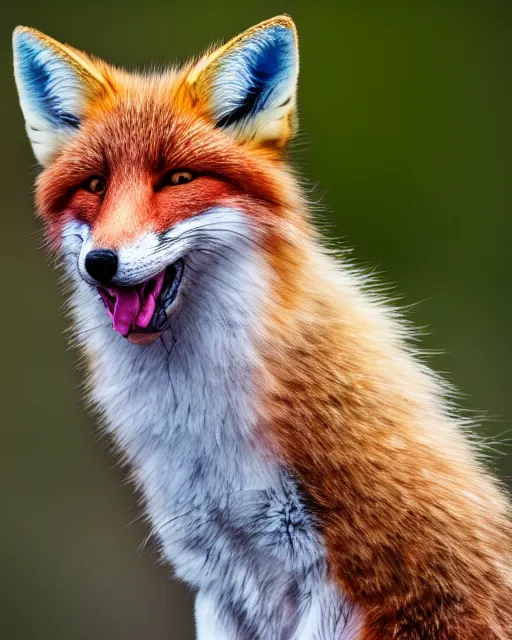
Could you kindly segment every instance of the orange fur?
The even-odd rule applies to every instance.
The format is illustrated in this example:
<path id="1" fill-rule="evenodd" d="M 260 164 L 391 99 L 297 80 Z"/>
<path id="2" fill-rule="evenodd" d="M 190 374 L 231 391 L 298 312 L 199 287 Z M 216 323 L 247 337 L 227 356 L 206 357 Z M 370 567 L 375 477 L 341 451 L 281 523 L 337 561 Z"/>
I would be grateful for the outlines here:
<path id="1" fill-rule="evenodd" d="M 268 258 L 276 275 L 266 334 L 261 346 L 267 371 L 261 429 L 273 438 L 287 463 L 296 471 L 325 537 L 333 576 L 365 612 L 366 624 L 363 640 L 403 639 L 412 640 L 504 640 L 512 637 L 512 531 L 509 507 L 501 490 L 479 463 L 461 431 L 461 425 L 446 410 L 437 381 L 411 354 L 388 311 L 361 293 L 352 276 L 337 276 L 317 248 L 313 233 L 307 225 L 293 237 L 275 237 Z"/>

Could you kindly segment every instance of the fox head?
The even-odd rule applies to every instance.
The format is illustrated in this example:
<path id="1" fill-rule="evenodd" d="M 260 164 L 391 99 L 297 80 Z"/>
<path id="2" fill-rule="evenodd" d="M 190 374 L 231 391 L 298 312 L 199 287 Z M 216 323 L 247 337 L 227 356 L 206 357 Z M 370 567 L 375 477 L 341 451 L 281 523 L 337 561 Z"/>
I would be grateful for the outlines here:
<path id="1" fill-rule="evenodd" d="M 94 293 L 96 303 L 105 307 L 114 329 L 133 343 L 153 342 L 168 326 L 173 309 L 185 289 L 200 278 L 199 272 L 212 275 L 222 261 L 242 259 L 254 244 L 270 244 L 276 229 L 283 229 L 299 196 L 282 152 L 294 131 L 298 66 L 297 33 L 292 19 L 281 15 L 256 26 L 182 68 L 146 75 L 127 73 L 30 28 L 18 27 L 13 34 L 15 76 L 27 132 L 37 160 L 43 168 L 36 185 L 36 209 L 42 217 L 50 247 L 62 253 L 70 276 Z"/>

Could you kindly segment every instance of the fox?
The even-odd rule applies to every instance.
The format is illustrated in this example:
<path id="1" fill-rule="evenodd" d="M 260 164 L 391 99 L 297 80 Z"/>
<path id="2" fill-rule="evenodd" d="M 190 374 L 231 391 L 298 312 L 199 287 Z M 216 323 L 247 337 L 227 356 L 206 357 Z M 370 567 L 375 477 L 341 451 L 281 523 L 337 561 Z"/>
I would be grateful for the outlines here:
<path id="1" fill-rule="evenodd" d="M 49 252 L 62 267 L 69 286 L 68 302 L 75 342 L 86 363 L 88 397 L 104 429 L 115 442 L 143 497 L 148 523 L 164 559 L 195 594 L 196 637 L 200 640 L 510 640 L 512 636 L 512 527 L 508 492 L 486 467 L 477 442 L 447 384 L 425 362 L 413 341 L 414 331 L 404 316 L 344 255 L 333 254 L 317 229 L 304 185 L 289 159 L 288 146 L 297 130 L 298 35 L 292 18 L 284 14 L 263 22 L 180 67 L 146 73 L 129 73 L 28 27 L 17 27 L 13 35 L 15 80 L 31 146 L 42 169 L 36 180 L 35 209 L 42 220 Z"/>

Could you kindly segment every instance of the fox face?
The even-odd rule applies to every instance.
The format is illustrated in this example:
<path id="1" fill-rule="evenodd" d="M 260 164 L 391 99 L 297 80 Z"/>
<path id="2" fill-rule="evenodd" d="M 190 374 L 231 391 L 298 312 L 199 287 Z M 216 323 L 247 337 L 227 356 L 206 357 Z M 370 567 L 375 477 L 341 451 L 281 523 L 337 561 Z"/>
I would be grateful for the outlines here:
<path id="1" fill-rule="evenodd" d="M 253 243 L 271 243 L 272 229 L 286 221 L 294 190 L 286 187 L 290 183 L 282 152 L 294 130 L 298 60 L 296 31 L 292 21 L 284 15 L 261 24 L 180 69 L 152 75 L 127 74 L 32 29 L 21 27 L 14 32 L 15 75 L 29 139 L 43 169 L 36 186 L 37 212 L 42 216 L 50 248 L 63 253 L 69 274 L 89 286 L 110 318 L 114 329 L 133 343 L 150 343 L 167 328 L 173 305 L 210 262 Z"/>

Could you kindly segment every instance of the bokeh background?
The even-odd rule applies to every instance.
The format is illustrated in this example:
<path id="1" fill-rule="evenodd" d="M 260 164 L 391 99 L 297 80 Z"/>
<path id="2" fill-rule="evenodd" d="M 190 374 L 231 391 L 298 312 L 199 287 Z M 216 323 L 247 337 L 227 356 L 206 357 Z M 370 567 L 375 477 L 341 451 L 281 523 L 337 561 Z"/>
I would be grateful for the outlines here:
<path id="1" fill-rule="evenodd" d="M 141 548 L 146 531 L 133 491 L 83 408 L 75 354 L 66 347 L 63 296 L 42 252 L 38 224 L 32 216 L 31 190 L 36 168 L 25 135 L 12 77 L 10 33 L 16 24 L 26 24 L 123 66 L 141 67 L 183 59 L 266 18 L 285 11 L 296 19 L 301 39 L 300 109 L 302 130 L 293 155 L 315 200 L 324 203 L 321 224 L 332 237 L 353 248 L 360 264 L 377 266 L 385 280 L 395 284 L 415 323 L 431 328 L 421 346 L 444 351 L 431 362 L 465 393 L 461 403 L 468 409 L 488 412 L 480 432 L 492 442 L 507 440 L 512 418 L 511 163 L 512 81 L 511 77 L 512 3 L 493 0 L 392 1 L 320 0 L 297 2 L 216 0 L 187 2 L 144 0 L 90 0 L 81 4 L 67 0 L 4 2 L 0 10 L 0 120 L 1 250 L 0 484 L 2 491 L 0 534 L 0 637 L 6 640 L 84 639 L 111 640 L 186 640 L 193 635 L 192 602 L 185 588 L 171 581 L 169 568 L 160 566 L 151 543 Z M 504 443 L 492 446 L 490 462 L 507 482 L 512 472 L 512 455 Z"/>

